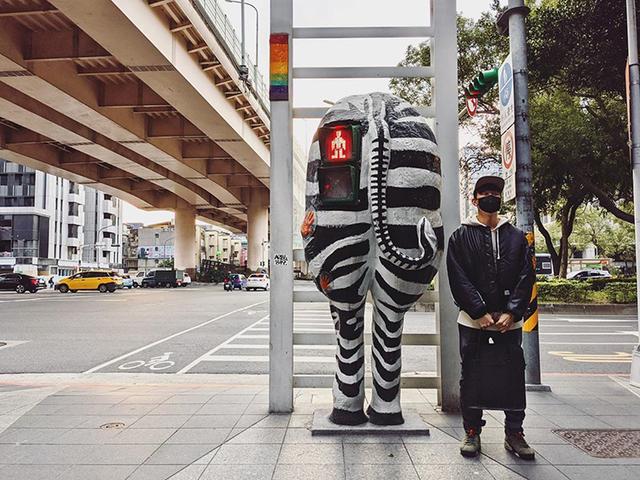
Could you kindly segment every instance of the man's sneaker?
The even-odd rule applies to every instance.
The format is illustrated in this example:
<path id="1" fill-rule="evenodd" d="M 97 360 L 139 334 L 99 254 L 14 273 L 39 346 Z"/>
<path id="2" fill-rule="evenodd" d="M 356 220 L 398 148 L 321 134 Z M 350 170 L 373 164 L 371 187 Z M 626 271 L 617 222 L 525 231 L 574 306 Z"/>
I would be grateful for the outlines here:
<path id="1" fill-rule="evenodd" d="M 515 432 L 506 432 L 504 446 L 507 450 L 515 454 L 522 459 L 527 460 L 533 460 L 535 456 L 535 452 L 533 448 L 530 447 L 524 438 L 524 433 L 520 431 Z"/>
<path id="2" fill-rule="evenodd" d="M 468 457 L 474 457 L 478 456 L 481 450 L 481 443 L 480 436 L 478 431 L 474 429 L 469 429 L 465 431 L 465 436 L 461 444 L 460 448 L 460 452 L 463 456 Z"/>

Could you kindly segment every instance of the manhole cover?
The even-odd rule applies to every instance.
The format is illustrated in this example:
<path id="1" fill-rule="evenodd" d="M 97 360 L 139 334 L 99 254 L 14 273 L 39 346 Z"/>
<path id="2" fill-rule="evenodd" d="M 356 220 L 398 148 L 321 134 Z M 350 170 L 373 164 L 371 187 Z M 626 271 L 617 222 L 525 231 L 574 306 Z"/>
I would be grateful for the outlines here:
<path id="1" fill-rule="evenodd" d="M 124 428 L 125 426 L 125 424 L 121 422 L 109 422 L 111 423 L 107 423 L 100 426 L 101 429 L 117 429 Z"/>
<path id="2" fill-rule="evenodd" d="M 554 430 L 554 433 L 582 450 L 591 456 L 601 458 L 617 458 L 640 457 L 640 430 L 620 429 L 601 429 L 597 430 L 579 429 L 573 430 Z"/>

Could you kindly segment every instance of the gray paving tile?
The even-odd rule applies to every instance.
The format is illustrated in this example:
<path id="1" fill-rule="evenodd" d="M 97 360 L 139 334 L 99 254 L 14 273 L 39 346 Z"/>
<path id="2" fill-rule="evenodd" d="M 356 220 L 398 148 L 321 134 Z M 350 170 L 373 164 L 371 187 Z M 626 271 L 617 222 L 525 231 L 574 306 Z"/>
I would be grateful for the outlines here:
<path id="1" fill-rule="evenodd" d="M 595 417 L 600 421 L 608 425 L 603 427 L 597 427 L 600 428 L 607 428 L 607 426 L 618 428 L 640 428 L 640 415 L 629 416 L 610 415 L 602 416 Z M 640 406 L 636 408 L 636 412 L 640 411 Z"/>
<path id="2" fill-rule="evenodd" d="M 344 465 L 290 465 L 278 464 L 273 475 L 273 480 L 345 480 Z"/>
<path id="3" fill-rule="evenodd" d="M 542 454 L 536 450 L 536 456 L 534 461 L 526 460 L 521 459 L 504 448 L 504 442 L 496 443 L 488 443 L 482 442 L 482 452 L 481 461 L 488 463 L 495 461 L 505 465 L 510 465 L 519 464 L 530 465 L 532 462 L 538 465 L 541 464 L 549 464 L 550 462 L 546 460 Z M 556 447 L 556 445 L 547 445 L 551 447 Z"/>
<path id="4" fill-rule="evenodd" d="M 199 428 L 192 429 L 188 428 L 182 428 L 175 433 L 167 442 L 169 444 L 205 444 L 213 446 L 218 445 L 223 443 L 230 433 L 232 429 L 226 428 L 217 429 Z"/>
<path id="5" fill-rule="evenodd" d="M 601 419 L 603 417 L 596 417 L 585 415 L 577 416 L 569 415 L 563 416 L 547 415 L 546 418 L 555 424 L 560 428 L 589 428 L 587 429 L 609 428 L 610 426 L 605 420 Z M 626 419 L 630 417 L 622 417 Z"/>
<path id="6" fill-rule="evenodd" d="M 283 443 L 292 444 L 319 444 L 326 443 L 341 444 L 343 440 L 342 436 L 332 435 L 319 435 L 313 436 L 309 430 L 305 428 L 287 428 Z"/>
<path id="7" fill-rule="evenodd" d="M 404 444 L 422 443 L 454 444 L 459 444 L 459 439 L 455 436 L 455 432 L 453 428 L 440 428 L 440 429 L 430 426 L 430 434 L 426 436 L 424 435 L 405 435 L 401 437 Z"/>
<path id="8" fill-rule="evenodd" d="M 214 449 L 218 445 L 200 444 L 164 444 L 157 449 L 144 463 L 151 465 L 164 464 L 191 464 Z"/>
<path id="9" fill-rule="evenodd" d="M 247 408 L 247 405 L 241 404 L 201 404 L 198 413 L 202 415 L 240 415 L 244 413 Z"/>
<path id="10" fill-rule="evenodd" d="M 340 464 L 344 464 L 343 450 L 342 445 L 332 444 L 309 444 L 303 445 L 283 444 L 277 464 L 323 465 Z"/>
<path id="11" fill-rule="evenodd" d="M 469 479 L 478 480 L 492 480 L 494 478 L 484 466 L 480 464 L 468 465 L 454 464 L 448 465 L 415 465 L 420 480 L 465 480 Z"/>
<path id="12" fill-rule="evenodd" d="M 509 468 L 510 468 L 524 477 L 529 480 L 567 480 L 567 477 L 553 465 L 510 465 Z"/>
<path id="13" fill-rule="evenodd" d="M 23 428 L 9 428 L 0 434 L 0 444 L 33 443 L 50 443 L 64 434 L 70 430 L 68 429 L 57 429 L 53 428 L 49 429 Z"/>
<path id="14" fill-rule="evenodd" d="M 251 403 L 247 408 L 244 413 L 247 414 L 253 414 L 268 415 L 269 413 L 269 408 L 268 403 Z M 305 412 L 301 412 L 299 413 L 303 413 Z"/>
<path id="15" fill-rule="evenodd" d="M 233 395 L 235 394 L 227 395 L 223 394 L 219 394 L 213 396 L 206 404 L 243 404 L 248 406 L 254 399 L 256 395 Z"/>
<path id="16" fill-rule="evenodd" d="M 53 445 L 37 444 L 35 445 L 23 445 L 19 446 L 19 455 L 13 463 L 25 465 L 33 465 L 37 464 L 44 465 L 69 465 L 73 464 L 86 463 L 85 460 L 95 454 L 96 450 L 103 446 L 85 445 Z"/>
<path id="17" fill-rule="evenodd" d="M 12 426 L 15 428 L 73 428 L 85 422 L 91 418 L 87 416 L 65 416 L 43 415 L 24 415 L 15 421 Z"/>
<path id="18" fill-rule="evenodd" d="M 573 406 L 564 404 L 557 405 L 551 404 L 541 404 L 539 405 L 531 406 L 531 409 L 534 413 L 545 416 L 547 415 L 558 416 L 572 416 L 587 415 L 584 411 Z"/>
<path id="19" fill-rule="evenodd" d="M 156 449 L 157 445 L 140 444 L 134 445 L 129 444 L 125 445 L 104 445 L 97 447 L 93 454 L 87 458 L 75 463 L 90 464 L 121 465 L 138 465 L 144 462 Z"/>
<path id="20" fill-rule="evenodd" d="M 256 423 L 254 427 L 263 428 L 285 428 L 289 426 L 291 415 L 287 414 L 270 414 L 263 419 Z"/>
<path id="21" fill-rule="evenodd" d="M 162 404 L 157 406 L 149 412 L 148 411 L 149 415 L 191 415 L 196 413 L 201 408 L 201 404 L 191 403 L 193 404 Z"/>
<path id="22" fill-rule="evenodd" d="M 272 443 L 281 444 L 284 439 L 286 428 L 261 428 L 253 427 L 245 430 L 240 430 L 234 429 L 231 433 L 229 437 L 228 443 L 233 444 L 253 444 Z"/>
<path id="23" fill-rule="evenodd" d="M 372 444 L 402 443 L 402 438 L 400 435 L 396 435 L 388 433 L 382 435 L 368 434 L 350 434 L 342 435 L 343 443 L 348 444 Z"/>
<path id="24" fill-rule="evenodd" d="M 524 477 L 510 468 L 496 463 L 489 465 L 485 465 L 485 467 L 490 473 L 495 480 L 526 480 L 526 477 Z"/>
<path id="25" fill-rule="evenodd" d="M 148 415 L 141 418 L 132 424 L 130 428 L 180 428 L 190 419 L 190 415 Z"/>
<path id="26" fill-rule="evenodd" d="M 616 463 L 601 459 L 592 457 L 573 446 L 568 444 L 562 445 L 550 445 L 540 444 L 535 446 L 537 453 L 543 456 L 550 463 L 557 466 L 564 465 L 582 465 L 597 464 Z"/>
<path id="27" fill-rule="evenodd" d="M 220 447 L 218 452 L 212 460 L 211 464 L 251 465 L 275 465 L 278 460 L 278 456 L 281 446 L 276 444 L 263 444 L 251 445 L 241 444 L 235 445 L 225 444 Z"/>
<path id="28" fill-rule="evenodd" d="M 170 397 L 163 403 L 166 404 L 190 404 L 188 403 L 204 404 L 208 402 L 213 396 L 212 394 L 178 394 Z"/>
<path id="29" fill-rule="evenodd" d="M 68 480 L 85 480 L 89 479 L 94 480 L 124 480 L 128 478 L 131 473 L 135 470 L 136 466 L 132 465 L 72 465 L 70 469 L 64 472 L 61 479 Z"/>
<path id="30" fill-rule="evenodd" d="M 120 433 L 120 430 L 114 429 L 72 429 L 60 436 L 46 443 L 62 444 L 99 445 L 107 443 Z"/>
<path id="31" fill-rule="evenodd" d="M 380 443 L 376 444 L 343 444 L 344 459 L 345 463 L 350 464 L 382 465 L 387 464 L 411 464 L 411 460 L 403 444 L 389 444 Z"/>
<path id="32" fill-rule="evenodd" d="M 147 414 L 156 408 L 156 404 L 127 404 L 121 403 L 110 408 L 105 414 L 108 415 L 114 415 L 137 416 L 142 416 Z"/>
<path id="33" fill-rule="evenodd" d="M 189 465 L 170 477 L 170 480 L 199 480 L 202 474 L 206 467 L 206 465 Z"/>
<path id="34" fill-rule="evenodd" d="M 158 480 L 173 479 L 172 476 L 182 469 L 186 467 L 186 465 L 139 465 L 135 470 L 126 480 Z"/>
<path id="35" fill-rule="evenodd" d="M 66 465 L 7 465 L 0 469 L 0 478 L 11 480 L 53 480 L 62 478 L 67 479 L 67 473 L 70 466 Z"/>
<path id="36" fill-rule="evenodd" d="M 346 464 L 346 480 L 387 480 L 391 479 L 414 480 L 419 480 L 418 475 L 413 465 L 408 464 Z"/>
<path id="37" fill-rule="evenodd" d="M 172 396 L 171 395 L 164 395 L 133 395 L 127 398 L 120 403 L 125 404 L 152 404 L 157 405 L 162 403 Z"/>
<path id="38" fill-rule="evenodd" d="M 219 465 L 209 465 L 202 474 L 200 480 L 271 480 L 276 465 L 231 465 L 221 464 Z"/>
<path id="39" fill-rule="evenodd" d="M 267 415 L 253 414 L 246 414 L 241 416 L 235 426 L 237 428 L 246 428 L 256 426 L 259 422 L 266 421 Z"/>
<path id="40" fill-rule="evenodd" d="M 127 428 L 129 429 L 120 430 L 116 436 L 108 441 L 107 443 L 118 444 L 162 444 L 177 430 L 174 428 L 157 428 L 153 429 L 137 428 Z"/>
<path id="41" fill-rule="evenodd" d="M 98 428 L 102 425 L 109 423 L 114 422 L 124 423 L 126 427 L 132 426 L 132 425 L 143 417 L 139 416 L 110 415 L 108 415 L 110 416 L 89 416 L 86 421 L 76 426 L 75 428 L 86 428 L 93 429 Z"/>
<path id="42" fill-rule="evenodd" d="M 604 479 L 615 480 L 637 480 L 640 474 L 640 470 L 634 473 L 630 467 L 620 466 L 602 466 L 598 465 L 584 466 L 562 466 L 562 465 L 557 468 L 571 480 L 600 480 Z"/>
<path id="43" fill-rule="evenodd" d="M 191 417 L 184 423 L 183 428 L 231 428 L 235 426 L 240 418 L 240 415 L 208 415 L 198 414 Z"/>
<path id="44" fill-rule="evenodd" d="M 288 426 L 290 428 L 307 428 L 311 426 L 313 415 L 297 414 L 291 414 Z"/>
<path id="45" fill-rule="evenodd" d="M 479 463 L 479 459 L 467 459 L 461 456 L 457 445 L 423 444 L 406 444 L 405 446 L 414 464 L 430 464 L 434 465 L 447 464 L 475 464 Z"/>

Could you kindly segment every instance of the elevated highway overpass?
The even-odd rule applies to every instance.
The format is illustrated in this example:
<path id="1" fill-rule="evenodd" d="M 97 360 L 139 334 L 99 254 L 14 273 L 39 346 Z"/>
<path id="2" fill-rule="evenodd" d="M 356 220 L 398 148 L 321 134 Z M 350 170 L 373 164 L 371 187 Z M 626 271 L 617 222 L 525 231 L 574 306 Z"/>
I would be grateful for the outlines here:
<path id="1" fill-rule="evenodd" d="M 0 156 L 111 193 L 142 209 L 166 209 L 176 211 L 176 266 L 194 268 L 194 225 L 196 217 L 237 232 L 247 232 L 249 243 L 249 267 L 258 267 L 268 232 L 270 122 L 264 85 L 257 71 L 250 71 L 248 81 L 239 74 L 240 57 L 237 37 L 215 0 L 0 0 Z"/>

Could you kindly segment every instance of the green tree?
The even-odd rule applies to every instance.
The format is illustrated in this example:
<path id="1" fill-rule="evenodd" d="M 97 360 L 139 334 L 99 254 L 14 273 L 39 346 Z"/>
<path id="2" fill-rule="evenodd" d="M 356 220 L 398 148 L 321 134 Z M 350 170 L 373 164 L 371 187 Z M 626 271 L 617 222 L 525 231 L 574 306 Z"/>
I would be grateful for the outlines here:
<path id="1" fill-rule="evenodd" d="M 172 258 L 170 259 L 163 259 L 159 261 L 158 266 L 160 268 L 168 268 L 173 269 L 174 267 L 174 259 Z"/>

